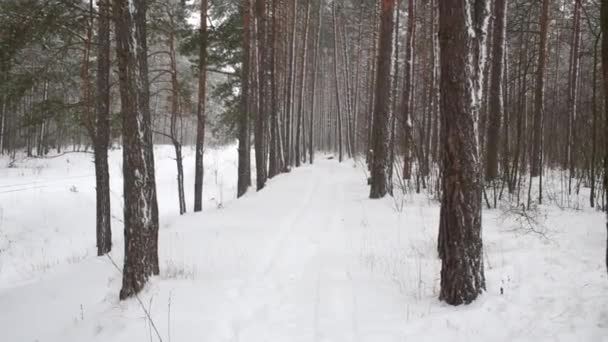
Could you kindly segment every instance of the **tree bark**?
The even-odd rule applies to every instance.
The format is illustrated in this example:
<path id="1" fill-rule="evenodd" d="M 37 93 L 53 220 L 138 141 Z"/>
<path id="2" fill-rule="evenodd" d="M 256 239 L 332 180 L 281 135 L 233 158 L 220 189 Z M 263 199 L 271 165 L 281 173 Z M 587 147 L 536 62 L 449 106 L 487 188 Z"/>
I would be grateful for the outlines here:
<path id="1" fill-rule="evenodd" d="M 492 52 L 491 68 L 489 92 L 489 109 L 488 126 L 486 144 L 486 160 L 485 177 L 486 181 L 494 181 L 498 174 L 498 147 L 500 139 L 500 133 L 501 119 L 504 114 L 504 107 L 502 94 L 504 50 L 504 45 L 506 30 L 506 0 L 495 0 L 494 7 L 494 20 Z"/>
<path id="2" fill-rule="evenodd" d="M 301 152 L 304 147 L 304 145 L 300 142 L 302 134 L 303 124 L 304 100 L 304 95 L 306 84 L 306 71 L 308 44 L 309 28 L 311 4 L 311 0 L 307 1 L 305 25 L 304 28 L 305 31 L 303 45 L 303 52 L 301 66 L 301 78 L 299 99 L 298 112 L 296 127 L 295 154 L 295 164 L 298 168 L 301 164 Z"/>
<path id="3" fill-rule="evenodd" d="M 405 48 L 406 52 L 404 82 L 401 109 L 402 114 L 403 142 L 404 153 L 403 160 L 404 165 L 402 177 L 406 180 L 411 179 L 411 153 L 413 140 L 412 135 L 411 114 L 413 110 L 413 100 L 412 102 L 413 92 L 414 64 L 415 54 L 416 8 L 415 0 L 408 0 L 408 25 L 406 43 Z"/>
<path id="4" fill-rule="evenodd" d="M 545 88 L 544 84 L 546 71 L 546 60 L 548 35 L 549 17 L 549 6 L 550 0 L 542 0 L 541 17 L 540 19 L 541 27 L 538 63 L 536 78 L 535 103 L 535 107 L 532 151 L 531 170 L 531 176 L 536 177 L 540 175 L 541 169 L 541 164 L 542 125 L 544 114 L 544 104 Z"/>
<path id="5" fill-rule="evenodd" d="M 602 41 L 602 67 L 604 86 L 604 96 L 605 102 L 608 98 L 608 0 L 601 0 L 601 19 Z M 604 140 L 605 147 L 604 154 L 605 152 L 604 163 L 604 184 L 605 190 L 608 194 L 608 139 Z M 604 136 L 608 138 L 608 105 L 604 106 L 605 115 Z M 607 238 L 606 261 L 606 266 L 608 271 L 608 240 Z M 605 228 L 608 230 L 608 220 Z M 606 210 L 607 214 L 608 219 L 608 210 Z"/>
<path id="6" fill-rule="evenodd" d="M 332 12 L 334 33 L 334 67 L 335 89 L 337 109 L 337 113 L 336 111 L 338 125 L 337 130 L 338 142 L 338 146 L 339 162 L 343 162 L 342 125 L 342 115 L 340 93 L 340 89 L 338 67 L 338 31 L 336 11 L 336 1 L 332 5 Z"/>
<path id="7" fill-rule="evenodd" d="M 481 69 L 485 34 L 487 23 L 487 5 L 485 0 L 465 0 L 463 1 L 439 1 L 439 31 L 441 55 L 441 87 L 442 173 L 442 193 L 440 227 L 440 254 L 442 258 L 440 299 L 452 305 L 467 304 L 475 300 L 485 287 L 485 280 L 483 268 L 483 253 L 481 233 L 481 184 L 479 156 L 476 127 L 478 104 L 481 98 Z"/>
<path id="8" fill-rule="evenodd" d="M 195 160 L 194 211 L 197 212 L 202 210 L 203 183 L 204 171 L 203 158 L 204 150 L 206 111 L 206 75 L 207 53 L 207 0 L 201 0 L 200 29 L 199 65 L 198 86 L 197 124 L 195 155 Z"/>
<path id="9" fill-rule="evenodd" d="M 381 16 L 379 44 L 379 54 L 377 58 L 377 67 L 374 112 L 373 110 L 372 158 L 370 198 L 381 198 L 392 191 L 389 176 L 390 167 L 389 163 L 390 159 L 389 143 L 390 115 L 390 92 L 391 82 L 390 77 L 392 46 L 393 22 L 395 0 L 382 0 L 381 5 Z"/>
<path id="10" fill-rule="evenodd" d="M 94 144 L 96 184 L 96 228 L 97 250 L 99 257 L 111 251 L 112 245 L 111 218 L 110 193 L 108 158 L 108 150 L 110 139 L 110 4 L 109 0 L 100 0 L 98 4 L 99 12 L 97 35 L 97 62 L 96 95 L 96 123 Z"/>
<path id="11" fill-rule="evenodd" d="M 254 140 L 255 148 L 256 170 L 256 187 L 258 191 L 264 188 L 267 180 L 266 137 L 266 120 L 268 87 L 268 72 L 271 65 L 269 65 L 267 49 L 267 25 L 266 0 L 256 0 L 257 37 L 259 60 L 258 73 L 258 92 L 259 90 L 257 116 L 255 124 L 255 135 Z"/>
<path id="12" fill-rule="evenodd" d="M 241 101 L 241 111 L 238 122 L 238 135 L 239 139 L 238 152 L 238 170 L 237 193 L 237 197 L 243 196 L 251 184 L 250 147 L 250 107 L 252 94 L 250 84 L 251 45 L 250 47 L 252 26 L 251 23 L 251 5 L 250 0 L 243 0 L 242 14 L 243 18 L 243 65 L 241 79 L 242 88 Z"/>
<path id="13" fill-rule="evenodd" d="M 154 272 L 154 263 L 158 261 L 151 254 L 157 245 L 155 237 L 157 233 L 154 220 L 154 204 L 156 200 L 156 193 L 153 185 L 155 180 L 150 178 L 151 173 L 149 169 L 155 167 L 146 156 L 146 129 L 145 108 L 141 107 L 148 100 L 141 98 L 148 96 L 147 83 L 141 81 L 146 78 L 147 67 L 139 62 L 139 57 L 147 55 L 146 45 L 141 39 L 145 39 L 145 33 L 138 25 L 145 22 L 145 1 L 136 0 L 133 7 L 128 0 L 113 0 L 113 10 L 116 30 L 116 48 L 119 73 L 123 137 L 123 151 L 125 251 L 122 287 L 119 299 L 125 299 L 140 292 L 149 278 Z"/>

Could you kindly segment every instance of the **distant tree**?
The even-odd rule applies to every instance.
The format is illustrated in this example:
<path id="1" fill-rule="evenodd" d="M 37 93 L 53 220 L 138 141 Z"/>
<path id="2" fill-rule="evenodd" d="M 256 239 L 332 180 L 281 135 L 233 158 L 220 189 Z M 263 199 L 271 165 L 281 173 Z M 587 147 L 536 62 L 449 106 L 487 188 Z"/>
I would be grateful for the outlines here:
<path id="1" fill-rule="evenodd" d="M 601 0 L 601 20 L 602 42 L 602 66 L 604 85 L 604 97 L 605 101 L 608 101 L 608 0 Z M 607 194 L 608 192 L 608 139 L 605 139 L 605 146 L 604 173 L 604 184 Z M 604 106 L 605 115 L 604 136 L 608 138 L 608 105 Z M 607 271 L 608 269 L 608 238 L 607 238 L 606 261 Z M 606 209 L 607 217 L 608 219 L 608 209 Z M 608 220 L 606 227 L 608 233 Z"/>
<path id="2" fill-rule="evenodd" d="M 242 94 L 241 95 L 241 110 L 238 121 L 238 137 L 239 141 L 238 150 L 238 172 L 237 197 L 244 195 L 251 184 L 250 145 L 250 126 L 251 106 L 253 94 L 251 83 L 251 64 L 252 57 L 251 46 L 252 30 L 253 26 L 251 8 L 251 0 L 243 0 L 242 10 L 243 24 L 243 67 L 241 73 Z"/>
<path id="3" fill-rule="evenodd" d="M 391 191 L 391 185 L 389 180 L 390 164 L 389 138 L 390 114 L 390 92 L 391 82 L 390 78 L 392 45 L 393 21 L 395 0 L 382 0 L 381 7 L 379 49 L 377 60 L 377 72 L 375 90 L 375 101 L 373 115 L 372 155 L 370 198 L 381 198 Z"/>
<path id="4" fill-rule="evenodd" d="M 205 133 L 206 109 L 206 85 L 207 77 L 206 73 L 207 57 L 207 0 L 201 0 L 200 29 L 199 64 L 199 84 L 197 112 L 197 129 L 195 153 L 195 187 L 194 212 L 202 210 L 203 176 L 203 160 Z"/>
<path id="5" fill-rule="evenodd" d="M 489 84 L 489 99 L 488 104 L 489 110 L 486 145 L 485 170 L 485 180 L 490 182 L 496 179 L 498 175 L 498 153 L 500 137 L 500 130 L 502 117 L 504 113 L 503 92 L 504 58 L 506 27 L 506 20 L 507 0 L 495 0 L 494 4 L 493 39 L 491 55 L 491 68 Z"/>
<path id="6" fill-rule="evenodd" d="M 403 171 L 402 178 L 408 180 L 411 178 L 411 153 L 413 140 L 412 137 L 412 128 L 411 117 L 413 110 L 413 106 L 414 66 L 416 54 L 415 48 L 416 26 L 416 0 L 408 0 L 408 24 L 405 48 L 406 52 L 404 74 L 404 83 L 401 106 L 403 135 Z"/>

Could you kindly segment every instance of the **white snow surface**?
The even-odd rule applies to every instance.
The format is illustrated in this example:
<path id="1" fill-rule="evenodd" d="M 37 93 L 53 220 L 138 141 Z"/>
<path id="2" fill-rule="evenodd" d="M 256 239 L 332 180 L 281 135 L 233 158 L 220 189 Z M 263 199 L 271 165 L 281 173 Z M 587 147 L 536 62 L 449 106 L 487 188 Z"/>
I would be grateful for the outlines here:
<path id="1" fill-rule="evenodd" d="M 539 209 L 544 236 L 516 227 L 511 219 L 501 220 L 499 210 L 483 210 L 483 230 L 487 291 L 473 304 L 453 307 L 438 301 L 440 263 L 436 251 L 439 204 L 425 195 L 408 194 L 402 200 L 369 200 L 364 172 L 352 160 L 341 163 L 318 156 L 314 166 L 307 165 L 270 180 L 264 190 L 236 200 L 236 145 L 205 152 L 204 212 L 178 216 L 176 172 L 172 146 L 155 147 L 161 228 L 159 236 L 160 276 L 152 278 L 139 297 L 149 312 L 163 341 L 583 341 L 608 341 L 608 280 L 603 262 L 606 242 L 605 215 L 589 208 L 573 210 L 544 205 Z M 96 257 L 94 172 L 91 154 L 68 154 L 57 158 L 20 160 L 10 169 L 6 158 L 0 160 L 0 340 L 10 342 L 159 341 L 137 299 L 118 301 L 122 277 L 108 257 Z M 121 150 L 110 153 L 114 247 L 110 257 L 122 268 Z M 194 150 L 185 148 L 185 173 L 188 210 L 192 208 Z"/>

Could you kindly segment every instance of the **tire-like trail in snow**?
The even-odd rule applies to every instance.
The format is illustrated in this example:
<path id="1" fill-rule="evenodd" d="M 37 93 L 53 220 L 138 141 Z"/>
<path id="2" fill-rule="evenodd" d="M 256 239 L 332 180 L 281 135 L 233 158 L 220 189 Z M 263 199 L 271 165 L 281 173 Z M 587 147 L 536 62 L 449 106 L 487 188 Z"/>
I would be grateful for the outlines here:
<path id="1" fill-rule="evenodd" d="M 346 248 L 349 240 L 343 225 L 344 208 L 340 206 L 344 201 L 343 183 L 338 178 L 331 165 L 323 164 L 326 169 L 322 172 L 307 170 L 298 174 L 298 181 L 301 185 L 301 193 L 292 195 L 293 208 L 278 219 L 274 217 L 270 221 L 277 221 L 276 230 L 277 237 L 270 249 L 259 262 L 258 270 L 239 290 L 239 301 L 243 306 L 233 324 L 235 340 L 247 341 L 252 339 L 278 340 L 283 336 L 290 336 L 295 340 L 322 341 L 328 336 L 341 336 L 340 340 L 356 341 L 356 326 L 355 295 L 346 258 L 333 258 L 341 255 L 341 249 Z"/>

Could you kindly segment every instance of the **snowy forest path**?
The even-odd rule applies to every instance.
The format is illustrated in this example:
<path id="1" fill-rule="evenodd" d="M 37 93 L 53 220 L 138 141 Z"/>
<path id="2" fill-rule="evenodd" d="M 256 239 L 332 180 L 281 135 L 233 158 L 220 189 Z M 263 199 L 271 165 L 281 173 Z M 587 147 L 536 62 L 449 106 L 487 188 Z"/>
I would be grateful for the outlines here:
<path id="1" fill-rule="evenodd" d="M 322 341 L 328 336 L 340 336 L 339 340 L 357 341 L 355 298 L 350 271 L 350 259 L 340 257 L 347 254 L 349 237 L 343 223 L 346 212 L 344 206 L 344 182 L 336 171 L 335 162 L 321 162 L 319 168 L 304 168 L 297 176 L 301 189 L 293 189 L 302 196 L 292 196 L 293 208 L 281 214 L 267 216 L 269 225 L 275 226 L 277 237 L 269 250 L 258 263 L 258 269 L 239 291 L 239 301 L 243 307 L 233 322 L 235 340 L 247 340 L 263 336 L 267 340 L 276 340 L 283 336 L 298 336 L 297 340 Z M 293 331 L 281 331 L 288 328 Z"/>

